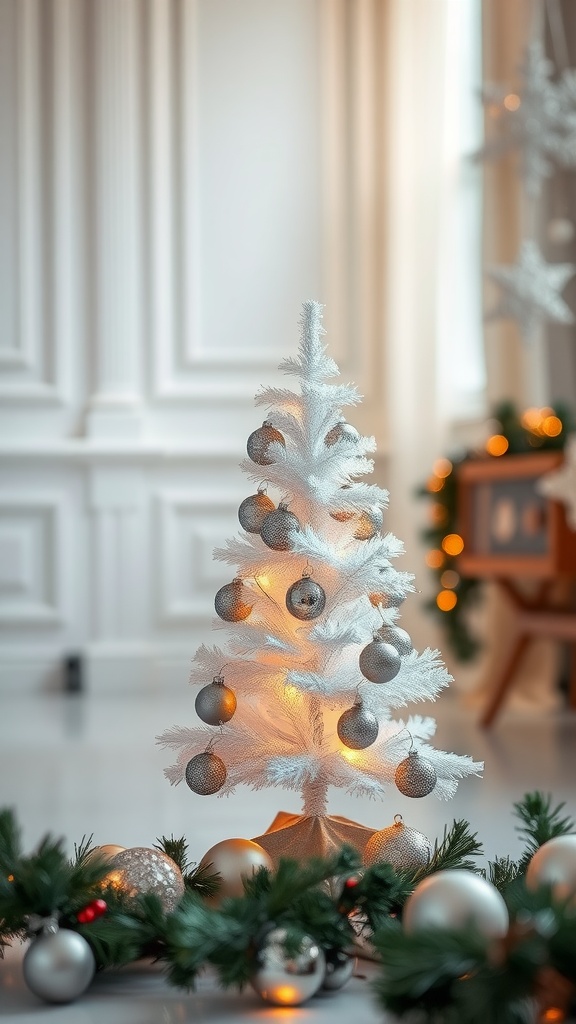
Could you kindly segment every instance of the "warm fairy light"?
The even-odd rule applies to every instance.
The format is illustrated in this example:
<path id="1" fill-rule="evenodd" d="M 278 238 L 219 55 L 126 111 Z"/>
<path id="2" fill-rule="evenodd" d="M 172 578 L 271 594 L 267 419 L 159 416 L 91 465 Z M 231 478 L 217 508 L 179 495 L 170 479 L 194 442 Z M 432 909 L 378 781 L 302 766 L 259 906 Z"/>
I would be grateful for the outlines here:
<path id="1" fill-rule="evenodd" d="M 15 875 L 11 874 L 7 876 L 7 879 L 9 882 L 13 882 L 14 880 L 14 876 Z"/>
<path id="2" fill-rule="evenodd" d="M 433 472 L 435 476 L 443 480 L 451 474 L 453 466 L 450 460 L 446 458 L 440 458 L 433 463 Z"/>
<path id="3" fill-rule="evenodd" d="M 503 103 L 504 107 L 509 111 L 514 111 L 518 110 L 521 104 L 520 96 L 514 93 L 510 93 L 504 98 Z"/>
<path id="4" fill-rule="evenodd" d="M 462 551 L 464 547 L 464 542 L 461 536 L 455 533 L 451 533 L 444 537 L 441 543 L 443 549 L 449 556 L 458 556 Z"/>
<path id="5" fill-rule="evenodd" d="M 284 688 L 284 696 L 288 703 L 292 705 L 299 703 L 301 697 L 301 693 L 299 689 L 292 684 L 286 684 Z"/>
<path id="6" fill-rule="evenodd" d="M 509 443 L 506 437 L 501 434 L 494 434 L 486 441 L 486 449 L 488 453 L 493 456 L 502 456 L 508 449 Z"/>
<path id="7" fill-rule="evenodd" d="M 359 751 L 344 747 L 340 751 L 341 755 L 350 763 L 356 763 L 359 759 L 361 755 L 360 755 Z"/>
<path id="8" fill-rule="evenodd" d="M 453 590 L 443 590 L 436 596 L 436 603 L 439 609 L 444 612 L 451 611 L 457 603 L 457 597 Z"/>
<path id="9" fill-rule="evenodd" d="M 440 578 L 441 585 L 446 589 L 452 589 L 458 586 L 460 579 L 460 575 L 456 571 L 448 569 L 443 572 Z"/>
<path id="10" fill-rule="evenodd" d="M 302 997 L 301 992 L 296 987 L 288 985 L 279 985 L 275 986 L 271 986 L 262 992 L 263 997 L 268 1000 L 287 1006 L 297 1005 L 301 1001 Z"/>
<path id="11" fill-rule="evenodd" d="M 271 584 L 270 578 L 266 575 L 262 575 L 257 577 L 257 582 L 263 589 L 267 589 Z"/>
<path id="12" fill-rule="evenodd" d="M 539 409 L 532 407 L 524 411 L 521 417 L 521 424 L 525 429 L 533 431 L 538 431 L 542 417 Z"/>
<path id="13" fill-rule="evenodd" d="M 428 480 L 426 486 L 427 490 L 432 493 L 436 493 L 443 489 L 444 485 L 444 480 L 439 478 L 434 473 Z"/>
<path id="14" fill-rule="evenodd" d="M 555 415 L 550 415 L 545 417 L 542 423 L 542 429 L 544 434 L 549 437 L 556 437 L 562 432 L 562 421 Z"/>
<path id="15" fill-rule="evenodd" d="M 500 109 L 497 103 L 491 103 L 487 105 L 486 109 L 488 116 L 492 118 L 496 118 L 500 116 Z"/>
<path id="16" fill-rule="evenodd" d="M 434 569 L 438 569 L 445 563 L 445 555 L 440 549 L 433 549 L 428 551 L 425 557 L 425 561 L 428 567 Z"/>
<path id="17" fill-rule="evenodd" d="M 564 1010 L 558 1007 L 548 1007 L 542 1014 L 540 1020 L 546 1024 L 551 1024 L 564 1021 L 566 1017 Z"/>

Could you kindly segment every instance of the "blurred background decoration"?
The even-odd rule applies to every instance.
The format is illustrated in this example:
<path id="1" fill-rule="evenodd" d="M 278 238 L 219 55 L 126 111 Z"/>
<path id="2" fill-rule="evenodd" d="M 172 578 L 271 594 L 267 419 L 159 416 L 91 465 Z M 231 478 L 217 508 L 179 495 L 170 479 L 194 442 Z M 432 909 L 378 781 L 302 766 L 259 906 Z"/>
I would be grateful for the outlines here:
<path id="1" fill-rule="evenodd" d="M 501 432 L 487 424 L 492 409 L 506 400 L 520 410 L 550 408 L 552 417 L 576 406 L 576 234 L 576 8 L 568 0 L 98 0 L 0 0 L 0 467 L 0 688 L 3 693 L 67 688 L 131 694 L 181 688 L 193 651 L 210 626 L 213 593 L 227 580 L 211 549 L 235 528 L 242 438 L 259 425 L 252 397 L 262 381 L 273 382 L 279 359 L 297 347 L 299 306 L 306 297 L 325 302 L 330 352 L 364 395 L 358 428 L 378 439 L 377 480 L 393 495 L 386 526 L 406 540 L 401 568 L 414 571 L 422 591 L 430 590 L 416 487 L 431 474 L 442 483 L 431 507 L 443 507 L 453 482 L 443 453 L 455 461 Z M 443 644 L 417 596 L 406 603 L 403 622 L 418 648 Z M 462 600 L 443 532 L 434 550 L 444 551 L 442 601 Z M 458 536 L 457 528 L 438 520 L 433 528 Z M 482 659 L 474 665 L 474 687 L 485 668 Z"/>

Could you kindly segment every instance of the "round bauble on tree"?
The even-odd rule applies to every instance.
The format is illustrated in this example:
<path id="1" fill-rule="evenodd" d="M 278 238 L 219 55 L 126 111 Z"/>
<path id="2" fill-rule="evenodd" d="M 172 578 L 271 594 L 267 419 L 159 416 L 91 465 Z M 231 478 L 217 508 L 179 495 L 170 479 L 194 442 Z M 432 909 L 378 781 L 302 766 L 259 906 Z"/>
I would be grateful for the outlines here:
<path id="1" fill-rule="evenodd" d="M 319 945 L 310 936 L 302 935 L 296 953 L 287 954 L 285 946 L 287 935 L 285 928 L 278 927 L 268 931 L 261 941 L 256 953 L 256 965 L 250 979 L 252 986 L 265 1002 L 279 1006 L 299 1006 L 316 993 L 324 981 L 325 974 L 325 956 Z"/>
<path id="2" fill-rule="evenodd" d="M 394 647 L 402 658 L 413 651 L 413 647 L 411 637 L 407 631 L 395 625 L 381 627 L 378 631 L 378 638 Z"/>
<path id="3" fill-rule="evenodd" d="M 452 869 L 437 872 L 422 881 L 406 901 L 403 913 L 403 927 L 410 934 L 432 929 L 445 930 L 465 930 L 472 926 L 487 939 L 501 938 L 507 934 L 509 922 L 508 910 L 502 896 L 493 885 L 470 871 L 462 869 Z"/>
<path id="4" fill-rule="evenodd" d="M 385 609 L 392 608 L 399 608 L 404 601 L 406 597 L 396 594 L 392 594 L 385 592 L 373 592 L 368 595 L 371 604 L 375 607 L 381 607 Z"/>
<path id="5" fill-rule="evenodd" d="M 325 436 L 325 442 L 326 446 L 330 447 L 341 441 L 348 444 L 356 444 L 360 437 L 359 432 L 350 424 L 344 419 L 340 419 Z"/>
<path id="6" fill-rule="evenodd" d="M 356 514 L 355 510 L 345 509 L 336 509 L 330 512 L 330 516 L 337 521 L 342 522 L 346 522 L 353 518 Z M 347 490 L 351 489 L 351 485 L 342 485 L 341 490 Z"/>
<path id="7" fill-rule="evenodd" d="M 195 709 L 198 716 L 205 724 L 216 726 L 229 721 L 233 716 L 236 710 L 237 702 L 234 691 L 225 685 L 223 676 L 215 676 L 212 682 L 201 689 L 196 696 Z"/>
<path id="8" fill-rule="evenodd" d="M 238 516 L 240 524 L 246 531 L 250 533 L 259 534 L 263 519 L 271 512 L 275 509 L 274 503 L 267 495 L 264 487 L 260 487 L 256 494 L 249 496 L 243 500 L 238 510 Z"/>
<path id="9" fill-rule="evenodd" d="M 343 987 L 352 976 L 354 969 L 354 958 L 343 951 L 336 949 L 325 950 L 326 967 L 324 980 L 322 984 L 322 988 L 328 990 L 338 990 Z"/>
<path id="10" fill-rule="evenodd" d="M 278 508 L 266 515 L 261 526 L 260 534 L 265 544 L 273 550 L 282 551 L 292 550 L 293 545 L 293 535 L 300 531 L 300 524 L 298 519 L 293 513 L 289 511 L 286 503 L 280 501 Z"/>
<path id="11" fill-rule="evenodd" d="M 89 851 L 86 857 L 86 861 L 91 859 L 97 857 L 105 861 L 110 861 L 119 853 L 123 852 L 126 848 L 115 844 L 106 844 L 94 847 L 93 849 Z"/>
<path id="12" fill-rule="evenodd" d="M 404 870 L 411 871 L 428 865 L 432 852 L 432 846 L 429 839 L 422 833 L 405 825 L 401 815 L 397 814 L 394 818 L 394 824 L 384 829 L 377 831 L 368 841 L 364 850 L 363 859 L 364 864 L 369 867 L 382 862 L 389 863 L 397 870 Z"/>
<path id="13" fill-rule="evenodd" d="M 568 834 L 550 839 L 537 850 L 531 859 L 526 872 L 526 885 L 531 891 L 543 887 L 551 887 L 552 897 L 559 902 L 573 898 L 576 894 L 576 835 Z"/>
<path id="14" fill-rule="evenodd" d="M 153 893 L 158 897 L 165 913 L 170 913 L 175 909 L 185 890 L 184 881 L 179 867 L 167 854 L 159 850 L 141 847 L 127 849 L 115 857 L 111 864 L 112 869 L 108 877 L 112 884 L 131 896 L 148 893 Z"/>
<path id="15" fill-rule="evenodd" d="M 383 512 L 379 506 L 374 506 L 360 513 L 354 529 L 353 536 L 359 540 L 368 540 L 375 536 L 380 530 L 383 524 Z"/>
<path id="16" fill-rule="evenodd" d="M 242 896 L 244 892 L 243 880 L 250 877 L 263 866 L 272 872 L 274 866 L 271 857 L 263 848 L 253 841 L 240 838 L 232 838 L 217 843 L 206 852 L 202 858 L 201 866 L 211 866 L 211 872 L 218 872 L 221 877 L 216 895 L 209 900 L 213 904 L 219 904 L 224 898 Z"/>
<path id="17" fill-rule="evenodd" d="M 185 776 L 186 783 L 192 791 L 199 795 L 212 795 L 220 790 L 226 781 L 227 773 L 226 767 L 222 759 L 211 751 L 205 751 L 194 756 L 186 765 Z"/>
<path id="18" fill-rule="evenodd" d="M 437 774 L 432 763 L 428 759 L 421 756 L 417 750 L 412 750 L 405 759 L 398 764 L 395 773 L 395 783 L 400 792 L 407 797 L 418 798 L 427 796 L 434 790 L 437 780 Z"/>
<path id="19" fill-rule="evenodd" d="M 359 656 L 359 667 L 364 677 L 373 683 L 382 684 L 389 682 L 397 675 L 401 667 L 401 658 L 396 648 L 380 638 L 376 633 L 374 639 L 364 647 Z"/>
<path id="20" fill-rule="evenodd" d="M 357 750 L 366 748 L 373 744 L 378 737 L 379 727 L 377 717 L 362 704 L 359 700 L 350 708 L 344 711 L 337 722 L 337 732 L 340 739 L 347 747 Z"/>
<path id="21" fill-rule="evenodd" d="M 252 432 L 247 441 L 247 452 L 250 459 L 254 462 L 260 465 L 270 465 L 278 461 L 278 456 L 276 452 L 271 452 L 271 446 L 274 444 L 280 445 L 285 450 L 285 440 L 282 434 L 278 430 L 274 428 L 269 420 L 265 420 L 261 427 Z"/>
<path id="22" fill-rule="evenodd" d="M 224 621 L 237 622 L 246 619 L 252 610 L 253 603 L 247 604 L 251 596 L 248 589 L 240 578 L 235 578 L 232 582 L 223 586 L 216 594 L 214 603 L 216 612 Z"/>
<path id="23" fill-rule="evenodd" d="M 23 964 L 23 974 L 27 985 L 34 994 L 49 1003 L 69 1003 L 83 994 L 90 984 L 94 975 L 96 966 L 94 956 L 88 943 L 79 933 L 65 928 L 61 928 L 33 939 L 24 957 Z"/>
<path id="24" fill-rule="evenodd" d="M 290 614 L 303 621 L 311 620 L 317 617 L 323 612 L 326 601 L 326 594 L 322 587 L 310 578 L 310 574 L 304 573 L 301 579 L 292 584 L 286 595 L 286 606 Z"/>

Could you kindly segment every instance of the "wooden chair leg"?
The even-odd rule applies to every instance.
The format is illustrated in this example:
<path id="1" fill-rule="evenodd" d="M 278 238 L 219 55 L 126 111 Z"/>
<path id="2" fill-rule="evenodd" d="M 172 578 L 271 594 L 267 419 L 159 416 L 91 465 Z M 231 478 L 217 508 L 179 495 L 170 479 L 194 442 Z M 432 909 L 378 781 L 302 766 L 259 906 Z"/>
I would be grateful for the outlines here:
<path id="1" fill-rule="evenodd" d="M 501 673 L 490 701 L 480 721 L 482 727 L 489 728 L 497 714 L 504 699 L 511 685 L 516 671 L 530 640 L 529 635 L 523 633 L 518 636 Z"/>

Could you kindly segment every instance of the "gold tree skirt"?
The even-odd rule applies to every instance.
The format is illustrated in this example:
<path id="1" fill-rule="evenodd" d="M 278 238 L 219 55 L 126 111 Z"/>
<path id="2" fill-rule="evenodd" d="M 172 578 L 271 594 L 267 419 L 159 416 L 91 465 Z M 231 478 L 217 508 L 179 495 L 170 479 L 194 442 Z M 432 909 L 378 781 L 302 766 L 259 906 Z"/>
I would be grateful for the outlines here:
<path id="1" fill-rule="evenodd" d="M 346 844 L 351 845 L 362 855 L 365 847 L 375 830 L 339 816 L 304 816 L 280 811 L 277 815 L 267 831 L 253 840 L 265 849 L 275 863 L 282 857 L 301 859 L 313 856 L 328 856 Z"/>

